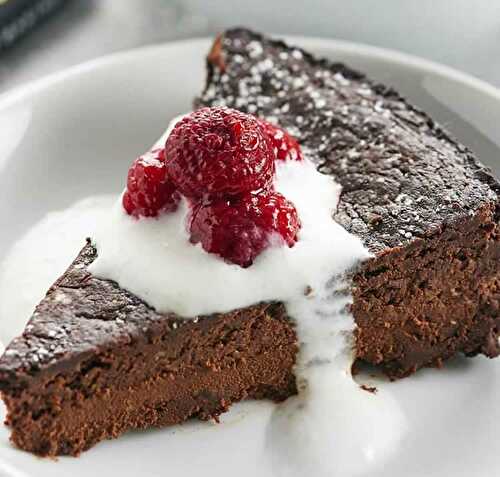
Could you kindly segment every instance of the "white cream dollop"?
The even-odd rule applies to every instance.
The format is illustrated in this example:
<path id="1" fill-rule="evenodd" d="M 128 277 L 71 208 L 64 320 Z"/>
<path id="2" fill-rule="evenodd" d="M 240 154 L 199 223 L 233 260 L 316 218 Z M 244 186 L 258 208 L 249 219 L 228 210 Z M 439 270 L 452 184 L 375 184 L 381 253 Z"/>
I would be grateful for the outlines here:
<path id="1" fill-rule="evenodd" d="M 96 230 L 93 239 L 98 251 L 98 258 L 90 267 L 91 272 L 100 277 L 115 280 L 119 285 L 140 297 L 160 312 L 173 312 L 185 317 L 228 311 L 268 300 L 289 301 L 302 294 L 307 286 L 317 290 L 335 272 L 340 272 L 352 266 L 361 258 L 367 257 L 367 253 L 359 240 L 348 233 L 331 218 L 341 190 L 330 177 L 318 173 L 312 163 L 304 162 L 277 163 L 275 188 L 295 204 L 302 224 L 298 241 L 294 247 L 278 246 L 270 247 L 257 257 L 253 265 L 246 269 L 226 263 L 216 255 L 206 253 L 200 245 L 194 246 L 190 243 L 186 227 L 186 220 L 189 213 L 187 203 L 183 202 L 175 213 L 165 214 L 159 218 L 146 218 L 138 220 L 126 214 L 119 200 L 110 217 Z"/>

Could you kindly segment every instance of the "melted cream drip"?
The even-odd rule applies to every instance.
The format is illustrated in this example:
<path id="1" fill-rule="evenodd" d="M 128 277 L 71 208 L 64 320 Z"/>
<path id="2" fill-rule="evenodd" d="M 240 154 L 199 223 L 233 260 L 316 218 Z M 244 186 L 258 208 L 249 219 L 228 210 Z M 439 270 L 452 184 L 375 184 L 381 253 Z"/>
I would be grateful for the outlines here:
<path id="1" fill-rule="evenodd" d="M 162 312 L 172 311 L 186 317 L 228 311 L 264 301 L 279 300 L 285 303 L 289 314 L 296 323 L 300 347 L 295 371 L 300 393 L 277 407 L 270 420 L 266 433 L 268 454 L 275 473 L 285 476 L 331 476 L 360 475 L 381 465 L 396 448 L 405 428 L 405 421 L 397 403 L 386 390 L 375 395 L 361 389 L 352 377 L 354 320 L 347 308 L 352 299 L 348 285 L 344 283 L 345 273 L 370 256 L 358 238 L 350 234 L 332 219 L 341 189 L 330 177 L 319 173 L 311 162 L 307 161 L 277 163 L 275 188 L 295 204 L 302 224 L 298 243 L 292 248 L 279 246 L 269 248 L 247 269 L 225 263 L 219 258 L 189 244 L 186 229 L 187 205 L 183 204 L 177 212 L 157 219 L 135 220 L 126 215 L 119 204 L 104 227 L 98 230 L 94 238 L 99 255 L 90 270 L 98 276 L 114 280 L 137 295 Z M 154 147 L 163 146 L 171 127 Z"/>
<path id="2" fill-rule="evenodd" d="M 269 460 L 276 475 L 286 477 L 313 475 L 319 477 L 367 475 L 384 464 L 397 448 L 406 428 L 406 420 L 397 402 L 386 388 L 373 394 L 361 389 L 350 374 L 353 361 L 353 339 L 354 321 L 346 309 L 351 300 L 348 288 L 339 276 L 330 281 L 312 298 L 298 298 L 287 303 L 288 312 L 296 321 L 300 347 L 295 371 L 299 393 L 278 406 L 272 416 L 268 426 L 266 440 Z"/>
<path id="3" fill-rule="evenodd" d="M 91 234 L 98 248 L 99 258 L 91 268 L 97 276 L 114 279 L 161 311 L 173 311 L 184 316 L 221 312 L 270 299 L 282 299 L 296 324 L 300 347 L 295 370 L 300 394 L 276 406 L 264 431 L 265 450 L 264 460 L 269 463 L 277 476 L 349 476 L 366 475 L 383 465 L 395 450 L 405 431 L 406 423 L 399 406 L 386 387 L 374 395 L 362 390 L 353 379 L 350 371 L 353 360 L 352 343 L 354 321 L 346 307 L 352 300 L 349 289 L 343 278 L 346 272 L 370 255 L 359 241 L 331 219 L 341 189 L 329 177 L 319 174 L 311 164 L 288 163 L 278 166 L 276 188 L 295 203 L 303 224 L 299 241 L 294 248 L 273 247 L 258 257 L 253 266 L 245 270 L 227 263 L 188 243 L 185 225 L 187 206 L 183 203 L 176 213 L 156 219 L 133 220 L 124 213 L 118 200 L 112 208 L 109 198 L 88 199 L 63 212 L 51 213 L 28 233 L 13 249 L 3 264 L 0 285 L 0 314 L 11 319 L 11 324 L 3 322 L 1 338 L 9 339 L 19 331 L 44 292 L 76 255 L 86 236 Z M 156 146 L 164 144 L 166 133 Z M 31 269 L 29 274 L 19 273 L 23 269 Z"/>

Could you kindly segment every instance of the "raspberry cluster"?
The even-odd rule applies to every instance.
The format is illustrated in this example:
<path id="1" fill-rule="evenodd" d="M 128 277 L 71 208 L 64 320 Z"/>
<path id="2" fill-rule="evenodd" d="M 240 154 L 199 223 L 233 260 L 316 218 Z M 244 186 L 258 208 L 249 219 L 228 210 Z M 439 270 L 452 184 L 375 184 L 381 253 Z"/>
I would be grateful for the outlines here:
<path id="1" fill-rule="evenodd" d="M 185 117 L 177 123 L 167 140 L 164 149 L 154 150 L 136 159 L 129 170 L 127 188 L 123 196 L 123 205 L 127 213 L 135 217 L 155 217 L 162 213 L 175 211 L 182 195 L 186 198 L 191 208 L 189 224 L 190 240 L 193 244 L 200 243 L 207 252 L 217 254 L 229 262 L 245 267 L 250 266 L 258 255 L 277 240 L 291 247 L 296 243 L 300 222 L 297 212 L 293 204 L 272 188 L 276 160 L 302 160 L 299 143 L 282 129 L 255 117 L 232 109 L 215 107 L 201 109 Z"/>

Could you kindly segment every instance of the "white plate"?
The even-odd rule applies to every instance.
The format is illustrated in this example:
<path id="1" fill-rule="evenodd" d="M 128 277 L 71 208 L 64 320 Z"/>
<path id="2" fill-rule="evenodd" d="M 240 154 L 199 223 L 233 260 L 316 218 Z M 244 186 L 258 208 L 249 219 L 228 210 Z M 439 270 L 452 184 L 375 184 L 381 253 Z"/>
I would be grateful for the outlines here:
<path id="1" fill-rule="evenodd" d="M 204 57 L 209 47 L 210 40 L 197 40 L 151 47 L 101 59 L 50 77 L 0 97 L 0 258 L 4 257 L 12 245 L 37 221 L 49 211 L 64 208 L 82 197 L 121 190 L 130 161 L 153 143 L 173 116 L 190 109 L 192 98 L 201 90 L 204 80 Z M 479 357 L 473 360 L 456 359 L 443 371 L 425 370 L 406 380 L 381 386 L 390 386 L 408 418 L 409 426 L 403 441 L 383 470 L 370 477 L 495 476 L 500 446 L 497 436 L 497 424 L 500 420 L 500 363 Z M 271 476 L 263 447 L 264 426 L 272 405 L 268 403 L 243 403 L 224 416 L 222 424 L 192 423 L 175 428 L 131 433 L 117 440 L 101 443 L 78 458 L 39 459 L 9 446 L 7 428 L 0 428 L 0 475 L 22 477 L 107 475 L 123 477 L 173 475 L 178 476 Z M 290 40 L 325 56 L 346 62 L 394 86 L 445 125 L 492 167 L 500 168 L 500 93 L 494 88 L 478 80 L 444 67 L 393 52 L 348 43 L 315 39 L 294 38 Z M 27 317 L 21 315 L 18 321 L 6 320 L 0 324 L 0 339 L 10 337 Z"/>

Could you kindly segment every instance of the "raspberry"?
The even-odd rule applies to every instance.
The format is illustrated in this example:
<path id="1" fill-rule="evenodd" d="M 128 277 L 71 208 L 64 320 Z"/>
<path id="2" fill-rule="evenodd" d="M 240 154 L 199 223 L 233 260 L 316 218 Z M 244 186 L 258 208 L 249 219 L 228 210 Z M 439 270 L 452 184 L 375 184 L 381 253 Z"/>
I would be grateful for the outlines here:
<path id="1" fill-rule="evenodd" d="M 300 223 L 297 212 L 292 203 L 279 193 L 272 192 L 267 194 L 248 194 L 241 197 L 230 199 L 221 199 L 205 204 L 198 205 L 194 208 L 190 226 L 190 239 L 192 243 L 201 243 L 205 251 L 219 255 L 229 262 L 237 264 L 244 268 L 249 267 L 260 253 L 274 243 L 274 237 L 292 247 L 297 240 L 297 233 L 300 228 Z"/>
<path id="2" fill-rule="evenodd" d="M 145 154 L 134 161 L 128 172 L 127 189 L 123 196 L 122 201 L 123 206 L 127 213 L 135 217 L 156 217 L 159 213 L 164 211 L 169 212 L 176 210 L 180 197 L 173 183 L 168 178 L 166 169 L 164 149 L 156 149 Z"/>
<path id="3" fill-rule="evenodd" d="M 174 128 L 166 142 L 167 167 L 169 175 L 181 193 L 190 198 L 197 199 L 202 197 L 219 198 L 270 189 L 274 172 L 274 159 L 271 141 L 264 132 L 258 120 L 252 116 L 229 108 L 213 107 L 215 108 L 203 108 L 183 118 Z"/>
<path id="4" fill-rule="evenodd" d="M 286 160 L 302 160 L 303 158 L 300 146 L 296 139 L 294 138 L 281 128 L 265 121 L 261 119 L 260 121 L 266 133 L 271 139 L 273 145 L 273 149 L 276 159 L 285 161 Z"/>

